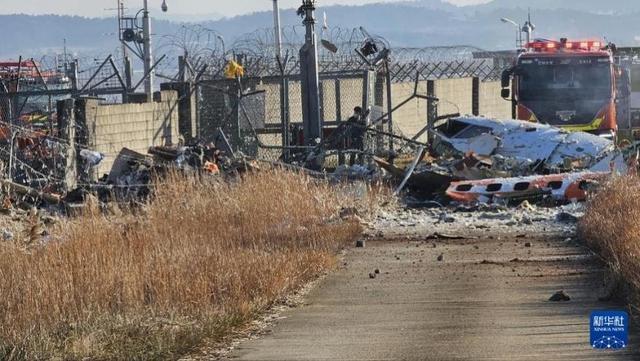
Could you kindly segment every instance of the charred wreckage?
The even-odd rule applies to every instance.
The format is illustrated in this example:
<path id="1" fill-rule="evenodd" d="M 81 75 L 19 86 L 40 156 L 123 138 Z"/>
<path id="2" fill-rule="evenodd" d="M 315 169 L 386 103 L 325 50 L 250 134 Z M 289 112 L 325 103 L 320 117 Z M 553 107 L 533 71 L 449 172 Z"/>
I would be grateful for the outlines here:
<path id="1" fill-rule="evenodd" d="M 400 169 L 381 159 L 376 159 L 378 164 L 398 176 L 408 175 L 410 187 L 432 194 L 445 194 L 447 201 L 462 203 L 506 203 L 522 201 L 573 202 L 586 200 L 588 193 L 612 175 L 637 174 L 639 154 L 637 144 L 628 144 L 624 147 L 619 147 L 610 139 L 583 132 L 570 132 L 553 126 L 518 120 L 502 120 L 470 116 L 449 119 L 433 129 L 434 138 L 428 154 L 418 155 L 421 159 L 415 168 L 406 170 Z"/>
<path id="2" fill-rule="evenodd" d="M 612 140 L 587 133 L 566 131 L 557 127 L 517 120 L 502 120 L 472 116 L 463 116 L 446 119 L 432 129 L 429 144 L 406 138 L 407 150 L 416 151 L 414 159 L 407 158 L 400 153 L 403 149 L 370 152 L 365 150 L 381 133 L 362 119 L 369 114 L 358 109 L 352 118 L 315 147 L 294 153 L 290 162 L 265 162 L 274 165 L 306 172 L 310 175 L 339 181 L 350 180 L 386 181 L 399 183 L 398 192 L 405 190 L 439 202 L 476 203 L 498 203 L 527 200 L 532 201 L 563 202 L 584 201 L 591 190 L 613 174 L 636 174 L 639 156 L 637 145 L 618 147 Z M 2 205 L 9 208 L 13 202 L 41 205 L 57 205 L 82 203 L 86 194 L 94 192 L 104 202 L 143 201 L 150 195 L 154 178 L 166 174 L 172 170 L 213 177 L 218 177 L 262 168 L 260 161 L 233 151 L 227 141 L 217 144 L 200 142 L 184 145 L 150 147 L 146 155 L 124 148 L 114 161 L 110 172 L 94 183 L 81 174 L 79 187 L 67 192 L 51 187 L 51 179 L 64 162 L 61 149 L 57 149 L 57 142 L 48 141 L 46 136 L 33 134 L 17 140 L 15 150 L 23 155 L 14 167 L 10 178 L 2 181 L 2 187 L 21 197 L 5 198 Z M 80 170 L 85 175 L 104 160 L 105 155 L 83 148 L 79 153 Z M 335 153 L 348 154 L 345 164 L 329 166 L 328 158 Z"/>
<path id="3" fill-rule="evenodd" d="M 571 132 L 554 126 L 519 120 L 453 115 L 437 117 L 411 138 L 385 129 L 392 109 L 386 114 L 373 114 L 372 108 L 355 107 L 352 117 L 333 128 L 323 130 L 322 137 L 310 143 L 281 147 L 282 153 L 278 161 L 266 161 L 245 155 L 230 143 L 223 131 L 219 129 L 211 141 L 192 140 L 163 146 L 153 146 L 144 154 L 125 148 L 121 150 L 108 173 L 95 180 L 95 168 L 105 161 L 105 155 L 82 146 L 71 147 L 62 137 L 63 129 L 58 130 L 57 136 L 48 135 L 46 130 L 26 129 L 14 124 L 4 123 L 0 130 L 4 144 L 2 161 L 6 178 L 1 182 L 7 193 L 15 196 L 3 199 L 3 207 L 8 208 L 15 203 L 55 207 L 82 204 L 87 194 L 94 193 L 103 202 L 137 202 L 146 200 L 152 192 L 154 180 L 174 170 L 211 177 L 222 177 L 271 166 L 302 171 L 314 176 L 336 181 L 357 180 L 396 182 L 398 194 L 406 190 L 427 200 L 443 203 L 507 203 L 521 200 L 556 202 L 583 201 L 595 187 L 614 174 L 636 174 L 639 161 L 638 143 L 620 147 L 611 139 L 583 132 Z M 420 98 L 437 103 L 437 98 L 416 93 L 408 99 Z M 76 176 L 75 188 L 65 187 L 65 178 Z"/>
<path id="4" fill-rule="evenodd" d="M 304 0 L 299 12 L 306 30 L 305 43 L 300 52 L 302 124 L 289 124 L 287 116 L 282 118 L 282 142 L 280 146 L 267 146 L 261 143 L 252 120 L 244 107 L 243 99 L 260 91 L 246 93 L 242 83 L 244 69 L 232 59 L 225 70 L 228 80 L 238 83 L 234 113 L 242 113 L 259 148 L 281 151 L 279 160 L 264 161 L 257 155 L 245 156 L 234 139 L 241 137 L 233 133 L 230 140 L 222 129 L 217 129 L 215 136 L 205 140 L 195 138 L 150 147 L 147 155 L 124 147 L 115 159 L 109 172 L 95 180 L 95 168 L 105 161 L 105 154 L 67 141 L 86 130 L 63 127 L 60 119 L 41 130 L 23 128 L 12 120 L 0 119 L 0 140 L 5 146 L 0 148 L 5 177 L 1 182 L 7 193 L 15 196 L 3 199 L 2 206 L 9 209 L 14 203 L 68 208 L 83 203 L 87 194 L 93 193 L 103 202 L 141 202 L 152 194 L 154 179 L 175 170 L 207 177 L 223 177 L 261 168 L 263 164 L 302 171 L 314 176 L 337 181 L 358 179 L 395 182 L 397 195 L 407 190 L 435 203 L 500 203 L 527 200 L 532 201 L 569 202 L 585 200 L 589 192 L 611 175 L 636 173 L 639 161 L 638 145 L 630 143 L 621 148 L 611 139 L 583 132 L 571 132 L 551 125 L 512 119 L 504 120 L 474 116 L 428 114 L 427 126 L 409 138 L 394 129 L 392 113 L 416 99 L 428 102 L 431 110 L 440 101 L 436 97 L 419 93 L 419 73 L 416 77 L 413 95 L 396 105 L 392 105 L 390 72 L 391 52 L 388 45 L 361 29 L 365 39 L 355 51 L 366 68 L 363 102 L 348 120 L 327 127 L 320 115 L 321 107 L 314 11 L 314 1 Z M 385 111 L 371 90 L 376 84 L 376 77 L 387 75 L 382 83 L 387 85 Z M 86 85 L 80 89 L 76 86 L 69 91 L 76 99 L 84 95 Z M 111 63 L 115 73 L 110 78 L 121 78 L 111 59 L 107 58 L 99 70 Z M 289 57 L 278 54 L 277 58 L 281 68 L 285 67 Z M 323 38 L 321 44 L 332 53 L 336 47 Z M 132 89 L 124 87 L 106 91 L 118 93 Z M 0 97 L 0 109 L 7 106 L 2 102 L 8 97 Z M 196 75 L 196 83 L 206 67 Z"/>

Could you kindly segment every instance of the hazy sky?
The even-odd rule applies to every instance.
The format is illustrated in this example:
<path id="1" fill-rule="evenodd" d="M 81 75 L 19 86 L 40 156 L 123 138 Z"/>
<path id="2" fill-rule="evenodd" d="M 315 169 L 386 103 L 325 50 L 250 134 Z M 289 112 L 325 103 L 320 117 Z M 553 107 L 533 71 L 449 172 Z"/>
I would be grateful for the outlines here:
<path id="1" fill-rule="evenodd" d="M 118 0 L 0 0 L 0 13 L 5 14 L 17 13 L 40 14 L 67 14 L 89 16 L 108 16 L 115 13 L 106 9 L 115 8 Z M 255 11 L 272 9 L 272 0 L 166 0 L 171 12 L 178 14 L 197 14 L 216 13 L 228 16 L 236 15 Z M 318 0 L 319 5 L 342 4 L 362 4 L 380 2 L 382 0 Z M 457 5 L 465 5 L 486 2 L 490 0 L 446 0 Z M 301 0 L 280 0 L 281 7 L 288 8 L 299 6 Z M 132 8 L 141 6 L 143 0 L 124 0 L 127 5 Z M 150 8 L 159 10 L 162 0 L 149 0 Z"/>

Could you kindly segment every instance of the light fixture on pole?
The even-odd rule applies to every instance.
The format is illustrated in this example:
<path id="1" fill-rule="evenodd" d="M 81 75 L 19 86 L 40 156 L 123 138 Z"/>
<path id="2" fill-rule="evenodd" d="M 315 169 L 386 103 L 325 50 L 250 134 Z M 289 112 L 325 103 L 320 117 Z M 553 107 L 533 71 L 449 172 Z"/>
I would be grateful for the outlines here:
<path id="1" fill-rule="evenodd" d="M 323 25 L 321 31 L 321 45 L 331 53 L 336 54 L 338 51 L 338 47 L 330 41 L 329 40 L 325 38 L 325 31 L 329 30 L 328 21 L 326 12 L 324 12 L 323 15 Z"/>
<path id="2" fill-rule="evenodd" d="M 516 22 L 508 18 L 501 18 L 500 20 L 504 23 L 513 25 L 516 29 L 516 45 L 517 49 L 521 49 L 522 47 L 522 38 L 521 33 L 522 29 L 520 25 Z"/>

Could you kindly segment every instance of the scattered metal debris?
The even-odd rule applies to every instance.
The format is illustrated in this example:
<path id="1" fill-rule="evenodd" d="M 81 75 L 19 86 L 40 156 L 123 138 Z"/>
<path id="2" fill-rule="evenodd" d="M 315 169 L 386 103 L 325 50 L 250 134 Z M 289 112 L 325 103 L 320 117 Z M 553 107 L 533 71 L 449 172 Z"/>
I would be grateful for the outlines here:
<path id="1" fill-rule="evenodd" d="M 566 294 L 563 290 L 557 292 L 549 298 L 549 301 L 554 302 L 567 302 L 571 300 L 571 297 Z"/>
<path id="2" fill-rule="evenodd" d="M 413 171 L 407 182 L 408 187 L 417 188 L 428 193 L 435 193 L 439 191 L 444 191 L 453 179 L 452 175 L 448 174 L 447 170 L 436 166 L 432 167 L 430 165 L 420 164 L 417 170 Z M 400 168 L 380 158 L 374 158 L 375 162 L 393 178 L 400 179 L 406 174 L 406 170 Z"/>
<path id="3" fill-rule="evenodd" d="M 474 239 L 477 237 L 469 236 L 464 236 L 456 235 L 444 234 L 437 232 L 430 235 L 425 238 L 427 240 L 436 240 L 440 239 L 445 240 L 453 240 Z"/>
<path id="4" fill-rule="evenodd" d="M 405 186 L 410 178 L 414 172 L 418 164 L 423 158 L 425 154 L 425 149 L 424 147 L 420 147 L 414 160 L 410 167 L 408 168 L 403 180 L 397 188 L 394 193 L 399 194 Z"/>

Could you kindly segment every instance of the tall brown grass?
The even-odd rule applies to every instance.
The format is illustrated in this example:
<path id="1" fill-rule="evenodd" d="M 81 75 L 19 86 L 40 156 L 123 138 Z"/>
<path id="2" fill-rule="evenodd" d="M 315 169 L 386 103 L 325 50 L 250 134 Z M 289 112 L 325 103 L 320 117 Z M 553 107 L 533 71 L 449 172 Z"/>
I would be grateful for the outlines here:
<path id="1" fill-rule="evenodd" d="M 361 232 L 359 224 L 342 222 L 336 216 L 348 198 L 329 186 L 315 183 L 302 175 L 283 172 L 265 172 L 244 177 L 229 184 L 174 176 L 170 182 L 158 188 L 154 200 L 136 214 L 113 217 L 104 216 L 102 212 L 92 212 L 52 230 L 52 239 L 45 246 L 25 248 L 6 245 L 0 248 L 0 359 L 43 359 L 149 360 L 175 359 L 210 341 L 216 341 L 231 329 L 246 322 L 293 290 L 316 277 L 334 264 L 337 251 Z"/>
<path id="2" fill-rule="evenodd" d="M 639 295 L 640 292 L 640 177 L 636 176 L 613 177 L 589 202 L 587 210 L 579 225 L 579 235 L 586 240 L 591 247 L 602 255 L 610 264 L 614 272 L 632 286 Z M 637 295 L 628 295 L 636 299 Z"/>

